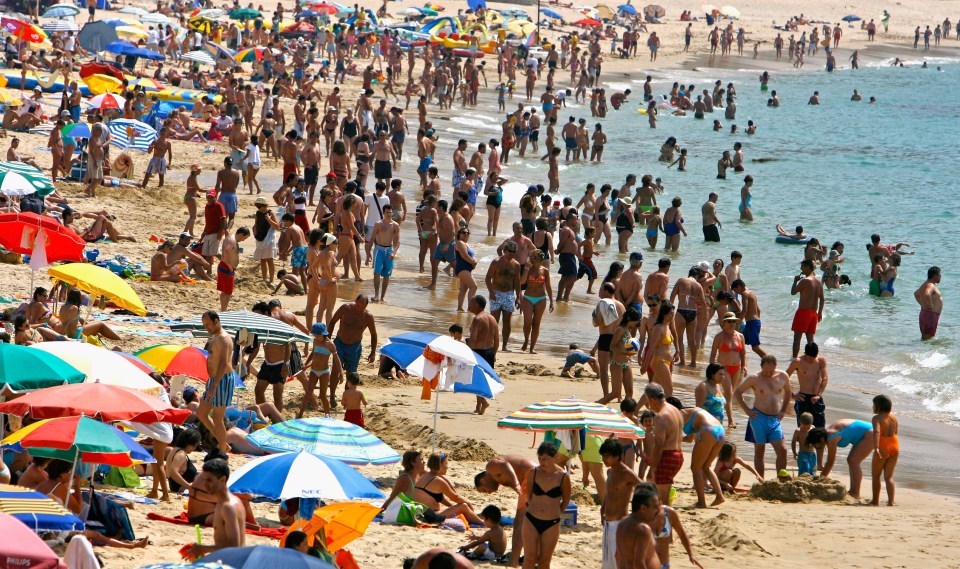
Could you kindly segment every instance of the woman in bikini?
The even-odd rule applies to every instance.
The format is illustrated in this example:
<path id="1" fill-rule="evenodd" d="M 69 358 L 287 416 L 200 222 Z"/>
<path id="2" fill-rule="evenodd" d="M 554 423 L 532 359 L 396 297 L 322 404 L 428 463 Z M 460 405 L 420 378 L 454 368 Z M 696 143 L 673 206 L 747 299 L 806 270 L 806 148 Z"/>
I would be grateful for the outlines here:
<path id="1" fill-rule="evenodd" d="M 345 143 L 341 140 L 337 140 L 332 143 L 330 158 L 329 156 L 331 171 L 337 175 L 337 183 L 338 189 L 342 191 L 346 183 L 351 177 L 351 166 Z M 359 154 L 358 156 L 358 164 L 359 162 Z"/>
<path id="2" fill-rule="evenodd" d="M 445 477 L 447 470 L 447 456 L 443 454 L 431 454 L 426 464 L 429 471 L 423 474 L 417 479 L 413 494 L 414 500 L 432 509 L 440 516 L 447 519 L 463 515 L 470 524 L 483 524 L 483 520 L 475 513 L 470 503 L 456 492 L 453 486 Z"/>
<path id="3" fill-rule="evenodd" d="M 594 226 L 594 219 L 598 203 L 598 199 L 595 194 L 595 184 L 588 183 L 584 194 L 574 207 L 580 211 L 581 217 L 581 225 L 585 228 Z"/>
<path id="4" fill-rule="evenodd" d="M 81 311 L 82 295 L 78 289 L 71 289 L 67 294 L 66 300 L 59 311 L 60 325 L 56 330 L 67 339 L 80 340 L 87 336 L 105 337 L 114 341 L 121 341 L 121 337 L 114 332 L 105 322 L 97 321 L 85 324 L 80 315 Z"/>
<path id="5" fill-rule="evenodd" d="M 549 311 L 553 312 L 554 304 L 549 270 L 543 266 L 545 255 L 542 250 L 536 249 L 531 251 L 528 257 L 529 268 L 527 272 L 526 289 L 520 302 L 520 306 L 523 316 L 523 326 L 524 340 L 521 351 L 526 351 L 529 345 L 530 354 L 536 354 L 535 348 L 539 335 L 541 321 L 545 310 L 549 303 Z"/>
<path id="6" fill-rule="evenodd" d="M 734 391 L 737 387 L 746 370 L 746 353 L 744 336 L 736 328 L 739 321 L 738 317 L 731 312 L 726 312 L 721 319 L 721 331 L 714 337 L 711 348 L 709 360 L 710 363 L 718 363 L 723 366 L 730 377 L 731 386 Z M 728 427 L 734 427 L 732 416 L 728 413 Z M 725 395 L 730 402 L 731 391 L 725 391 Z"/>
<path id="7" fill-rule="evenodd" d="M 731 380 L 723 365 L 718 363 L 709 363 L 706 369 L 705 378 L 695 389 L 696 406 L 705 410 L 715 417 L 722 424 L 726 417 L 728 421 L 727 429 L 735 428 L 732 418 L 732 401 L 729 395 L 732 391 Z"/>
<path id="8" fill-rule="evenodd" d="M 330 335 L 325 324 L 321 322 L 312 324 L 311 331 L 314 339 L 311 353 L 304 364 L 305 369 L 310 369 L 306 395 L 301 402 L 297 417 L 301 419 L 309 406 L 316 406 L 317 402 L 314 392 L 319 386 L 320 402 L 323 408 L 325 417 L 330 417 L 330 401 L 327 395 L 329 389 L 331 377 L 338 377 L 341 372 L 341 366 L 334 343 L 330 339 Z"/>
<path id="9" fill-rule="evenodd" d="M 308 243 L 307 256 L 307 287 L 306 292 L 307 296 L 304 314 L 307 328 L 311 330 L 314 320 L 314 312 L 318 302 L 320 291 L 319 280 L 320 282 L 319 260 L 324 232 L 319 229 L 314 229 L 307 234 Z"/>
<path id="10" fill-rule="evenodd" d="M 325 147 L 327 156 L 330 156 L 331 148 L 335 140 L 335 135 L 339 125 L 336 108 L 328 108 L 327 112 L 324 116 L 322 121 L 323 133 L 325 141 Z"/>
<path id="11" fill-rule="evenodd" d="M 169 486 L 174 494 L 178 494 L 183 490 L 191 487 L 198 473 L 197 469 L 188 456 L 200 447 L 201 439 L 200 433 L 193 429 L 186 429 L 180 433 L 172 446 L 166 449 L 166 462 L 165 474 L 168 479 Z"/>
<path id="12" fill-rule="evenodd" d="M 188 219 L 184 227 L 183 232 L 192 234 L 197 216 L 197 195 L 200 190 L 198 180 L 198 176 L 201 171 L 201 167 L 197 164 L 193 164 L 190 168 L 190 173 L 186 181 L 186 190 L 183 198 L 183 202 L 187 209 L 188 215 Z"/>
<path id="13" fill-rule="evenodd" d="M 720 488 L 720 482 L 712 467 L 720 451 L 725 440 L 725 432 L 720 422 L 710 413 L 700 407 L 686 407 L 677 399 L 671 397 L 668 401 L 680 409 L 684 422 L 682 430 L 685 442 L 694 442 L 694 446 L 691 456 L 691 468 L 694 485 L 698 500 L 695 507 L 702 508 L 707 508 L 705 494 L 705 481 L 709 480 L 712 488 Z M 722 492 L 718 492 L 710 507 L 717 506 L 725 501 Z"/>
<path id="14" fill-rule="evenodd" d="M 552 443 L 543 442 L 538 449 L 538 466 L 528 470 L 524 483 L 526 510 L 522 531 L 524 556 L 523 569 L 550 569 L 552 557 L 560 536 L 559 528 L 564 511 L 569 503 L 572 490 L 570 478 L 565 471 L 557 465 L 556 458 L 559 449 Z"/>
<path id="15" fill-rule="evenodd" d="M 595 243 L 599 243 L 601 236 L 604 237 L 606 246 L 610 246 L 612 235 L 610 225 L 610 205 L 609 200 L 612 187 L 610 184 L 605 184 L 601 186 L 600 195 L 595 201 L 593 220 L 592 224 L 596 231 L 594 238 Z"/>
<path id="16" fill-rule="evenodd" d="M 421 451 L 415 450 L 408 450 L 402 455 L 401 464 L 403 469 L 397 477 L 390 495 L 381 507 L 384 514 L 384 523 L 397 523 L 396 514 L 388 512 L 390 505 L 401 495 L 408 500 L 413 500 L 416 485 L 416 481 L 423 473 L 425 469 L 425 462 Z"/>
<path id="17" fill-rule="evenodd" d="M 599 401 L 605 404 L 614 400 L 621 400 L 621 390 L 623 393 L 623 399 L 633 399 L 633 375 L 630 362 L 637 353 L 635 340 L 638 336 L 638 331 L 642 315 L 633 307 L 626 310 L 621 319 L 620 324 L 612 333 L 610 369 L 611 391 Z"/>
<path id="18" fill-rule="evenodd" d="M 337 261 L 344 264 L 344 278 L 349 278 L 350 269 L 353 269 L 355 281 L 360 282 L 364 281 L 359 274 L 359 256 L 356 246 L 357 240 L 362 240 L 362 236 L 356 227 L 356 220 L 351 210 L 358 199 L 353 195 L 347 195 L 343 202 L 338 228 L 337 239 L 338 246 Z"/>
<path id="19" fill-rule="evenodd" d="M 469 297 L 471 300 L 476 293 L 478 286 L 472 272 L 476 268 L 477 264 L 473 251 L 467 244 L 470 234 L 469 228 L 461 227 L 458 231 L 454 247 L 455 255 L 455 269 L 454 273 L 459 282 L 457 310 L 463 313 L 463 307 L 464 299 Z"/>
<path id="20" fill-rule="evenodd" d="M 645 356 L 641 369 L 647 369 L 649 381 L 661 384 L 667 396 L 672 396 L 672 375 L 673 363 L 679 359 L 676 341 L 672 334 L 674 314 L 674 306 L 668 300 L 662 300 L 660 306 L 656 322 L 651 331 L 648 344 L 650 347 Z"/>
<path id="21" fill-rule="evenodd" d="M 341 276 L 337 269 L 338 264 L 335 252 L 331 246 L 338 241 L 335 235 L 328 233 L 322 237 L 318 261 L 319 275 L 318 283 L 319 289 L 318 302 L 316 316 L 316 322 L 330 323 L 337 298 L 339 280 Z"/>

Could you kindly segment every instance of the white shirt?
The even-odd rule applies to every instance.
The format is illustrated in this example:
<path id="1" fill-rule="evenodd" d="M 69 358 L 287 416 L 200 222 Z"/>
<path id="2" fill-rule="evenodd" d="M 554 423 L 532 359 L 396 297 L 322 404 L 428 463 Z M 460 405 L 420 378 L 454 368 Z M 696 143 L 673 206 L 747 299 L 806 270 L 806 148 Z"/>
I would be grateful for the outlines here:
<path id="1" fill-rule="evenodd" d="M 365 225 L 368 226 L 372 226 L 383 219 L 382 208 L 390 203 L 389 197 L 386 194 L 379 196 L 374 192 L 366 196 L 364 200 L 367 209 Z"/>
<path id="2" fill-rule="evenodd" d="M 260 150 L 259 146 L 250 143 L 247 148 L 247 150 L 249 153 L 249 157 L 247 163 L 256 167 L 259 167 L 261 163 L 261 157 Z"/>
<path id="3" fill-rule="evenodd" d="M 151 28 L 148 32 L 147 44 L 152 45 L 157 45 L 159 40 L 157 32 L 155 29 Z"/>
<path id="4" fill-rule="evenodd" d="M 228 115 L 224 114 L 217 118 L 217 124 L 218 130 L 222 130 L 221 131 L 229 129 L 233 126 L 234 121 L 232 117 Z"/>

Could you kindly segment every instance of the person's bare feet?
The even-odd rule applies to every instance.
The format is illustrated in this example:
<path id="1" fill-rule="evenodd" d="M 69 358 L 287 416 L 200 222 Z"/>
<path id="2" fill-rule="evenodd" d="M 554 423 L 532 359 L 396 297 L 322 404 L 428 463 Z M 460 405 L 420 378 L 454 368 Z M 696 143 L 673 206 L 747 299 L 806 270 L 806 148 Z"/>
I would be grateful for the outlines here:
<path id="1" fill-rule="evenodd" d="M 490 405 L 486 400 L 482 400 L 479 405 L 479 409 L 477 413 L 479 415 L 483 415 L 486 410 Z"/>
<path id="2" fill-rule="evenodd" d="M 529 353 L 533 355 L 537 355 L 538 353 L 535 349 L 531 347 L 529 351 Z"/>
<path id="3" fill-rule="evenodd" d="M 711 501 L 710 507 L 716 507 L 720 505 L 726 501 L 727 500 L 723 497 L 722 493 L 716 495 L 716 497 L 712 503 Z"/>
<path id="4" fill-rule="evenodd" d="M 159 495 L 159 493 L 155 490 L 150 492 L 144 497 L 151 499 L 158 499 Z"/>

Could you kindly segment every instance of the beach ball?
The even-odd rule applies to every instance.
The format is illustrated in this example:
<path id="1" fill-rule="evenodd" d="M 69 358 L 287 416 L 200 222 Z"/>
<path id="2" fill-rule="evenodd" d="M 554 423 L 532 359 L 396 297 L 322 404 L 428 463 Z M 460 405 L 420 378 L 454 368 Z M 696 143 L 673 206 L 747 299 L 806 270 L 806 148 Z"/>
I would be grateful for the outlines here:
<path id="1" fill-rule="evenodd" d="M 633 338 L 626 342 L 625 342 L 623 346 L 625 353 L 632 355 L 638 353 L 640 346 L 639 339 Z"/>

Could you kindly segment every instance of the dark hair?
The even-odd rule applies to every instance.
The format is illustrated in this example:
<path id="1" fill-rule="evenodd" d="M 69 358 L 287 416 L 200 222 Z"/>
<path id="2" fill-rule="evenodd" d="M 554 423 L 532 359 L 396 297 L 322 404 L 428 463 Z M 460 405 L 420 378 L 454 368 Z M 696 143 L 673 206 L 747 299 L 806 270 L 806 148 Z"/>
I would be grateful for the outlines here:
<path id="1" fill-rule="evenodd" d="M 715 375 L 720 371 L 724 369 L 724 366 L 718 363 L 710 363 L 707 367 L 705 373 L 706 380 L 712 381 Z"/>
<path id="2" fill-rule="evenodd" d="M 443 453 L 434 453 L 429 456 L 427 462 L 427 467 L 431 470 L 438 470 L 447 457 L 447 455 Z"/>
<path id="3" fill-rule="evenodd" d="M 181 449 L 191 445 L 195 448 L 199 448 L 202 440 L 200 432 L 195 429 L 186 429 L 181 431 L 175 440 L 173 446 Z"/>
<path id="4" fill-rule="evenodd" d="M 736 444 L 732 442 L 725 442 L 722 446 L 720 451 L 718 455 L 718 460 L 726 462 L 726 461 L 730 460 L 736 451 Z"/>
<path id="5" fill-rule="evenodd" d="M 637 401 L 631 398 L 626 398 L 621 401 L 620 406 L 621 412 L 626 413 L 632 413 L 636 411 L 639 407 Z"/>
<path id="6" fill-rule="evenodd" d="M 666 257 L 662 257 L 658 262 L 658 269 L 662 269 L 666 267 L 670 267 L 672 263 L 671 259 Z"/>
<path id="7" fill-rule="evenodd" d="M 890 398 L 884 395 L 880 394 L 873 398 L 873 404 L 876 409 L 878 413 L 887 413 L 891 412 L 892 408 L 892 402 Z"/>
<path id="8" fill-rule="evenodd" d="M 741 279 L 737 279 L 732 282 L 730 286 L 731 290 L 736 288 L 739 287 L 745 287 L 745 282 Z"/>
<path id="9" fill-rule="evenodd" d="M 429 562 L 428 569 L 456 569 L 457 565 L 456 561 L 451 552 L 443 551 L 436 554 Z"/>
<path id="10" fill-rule="evenodd" d="M 43 287 L 38 287 L 34 290 L 33 295 L 33 301 L 37 301 L 39 296 L 42 295 L 46 295 L 48 291 Z"/>
<path id="11" fill-rule="evenodd" d="M 301 531 L 292 531 L 286 536 L 286 540 L 284 544 L 285 548 L 295 549 L 299 547 L 306 542 L 308 537 L 307 534 Z"/>
<path id="12" fill-rule="evenodd" d="M 607 274 L 603 282 L 607 283 L 615 278 L 619 274 L 623 272 L 624 266 L 622 262 L 616 261 L 610 264 Z"/>
<path id="13" fill-rule="evenodd" d="M 807 433 L 805 441 L 807 445 L 815 445 L 822 442 L 826 442 L 828 439 L 828 434 L 825 428 L 817 427 L 812 429 Z"/>
<path id="14" fill-rule="evenodd" d="M 452 334 L 455 333 L 463 333 L 463 329 L 462 325 L 458 324 L 453 324 L 448 328 L 448 332 Z"/>
<path id="15" fill-rule="evenodd" d="M 487 505 L 481 512 L 479 516 L 494 523 L 499 524 L 502 516 L 502 512 L 497 506 L 493 505 Z"/>
<path id="16" fill-rule="evenodd" d="M 805 260 L 801 261 L 801 266 L 809 268 L 811 271 L 814 270 L 815 266 L 812 260 L 808 259 L 803 259 Z"/>
<path id="17" fill-rule="evenodd" d="M 928 280 L 933 278 L 941 274 L 941 269 L 937 266 L 933 266 L 929 268 L 927 272 L 927 276 Z"/>
<path id="18" fill-rule="evenodd" d="M 662 300 L 660 304 L 656 324 L 662 324 L 666 316 L 674 312 L 674 305 L 667 300 Z"/>
<path id="19" fill-rule="evenodd" d="M 82 295 L 79 289 L 71 289 L 67 294 L 66 303 L 75 305 L 79 308 L 82 302 Z"/>
<path id="20" fill-rule="evenodd" d="M 56 479 L 60 477 L 64 474 L 71 471 L 74 465 L 71 462 L 59 459 L 53 459 L 46 465 L 45 469 L 50 479 Z"/>
<path id="21" fill-rule="evenodd" d="M 421 456 L 422 452 L 418 450 L 407 450 L 403 455 L 401 460 L 401 464 L 404 470 L 407 471 L 411 469 L 415 460 Z"/>
<path id="22" fill-rule="evenodd" d="M 617 439 L 613 438 L 606 438 L 599 448 L 599 453 L 601 457 L 612 456 L 619 459 L 622 458 L 623 452 L 623 448 Z"/>
<path id="23" fill-rule="evenodd" d="M 487 302 L 486 298 L 484 296 L 477 294 L 472 299 L 477 305 L 482 312 L 486 308 Z"/>
<path id="24" fill-rule="evenodd" d="M 649 507 L 654 499 L 658 498 L 658 493 L 655 486 L 651 489 L 649 483 L 641 483 L 638 486 L 632 497 L 631 504 L 632 512 L 637 512 L 642 507 Z"/>
<path id="25" fill-rule="evenodd" d="M 621 319 L 620 326 L 626 326 L 629 322 L 634 321 L 639 322 L 641 318 L 641 314 L 635 307 L 631 306 L 624 313 Z"/>
<path id="26" fill-rule="evenodd" d="M 295 218 L 294 214 L 292 213 L 284 213 L 282 217 L 281 216 L 281 221 L 287 221 L 294 222 Z"/>
<path id="27" fill-rule="evenodd" d="M 544 442 L 537 448 L 537 456 L 547 455 L 551 457 L 555 457 L 558 452 L 558 447 L 554 443 L 548 442 Z"/>
<path id="28" fill-rule="evenodd" d="M 767 354 L 761 358 L 761 365 L 770 364 L 776 365 L 777 361 L 776 357 L 772 354 Z"/>
<path id="29" fill-rule="evenodd" d="M 810 342 L 805 345 L 804 350 L 804 354 L 811 357 L 817 357 L 819 352 L 818 344 L 814 342 Z"/>
<path id="30" fill-rule="evenodd" d="M 206 317 L 212 322 L 219 322 L 220 320 L 219 314 L 213 310 L 208 310 L 203 313 L 201 317 Z"/>
<path id="31" fill-rule="evenodd" d="M 228 479 L 230 474 L 230 470 L 228 462 L 221 458 L 214 458 L 203 463 L 202 468 L 203 472 L 211 474 L 218 478 Z"/>
<path id="32" fill-rule="evenodd" d="M 666 402 L 672 405 L 680 410 L 686 408 L 680 399 L 674 396 L 666 397 Z"/>

